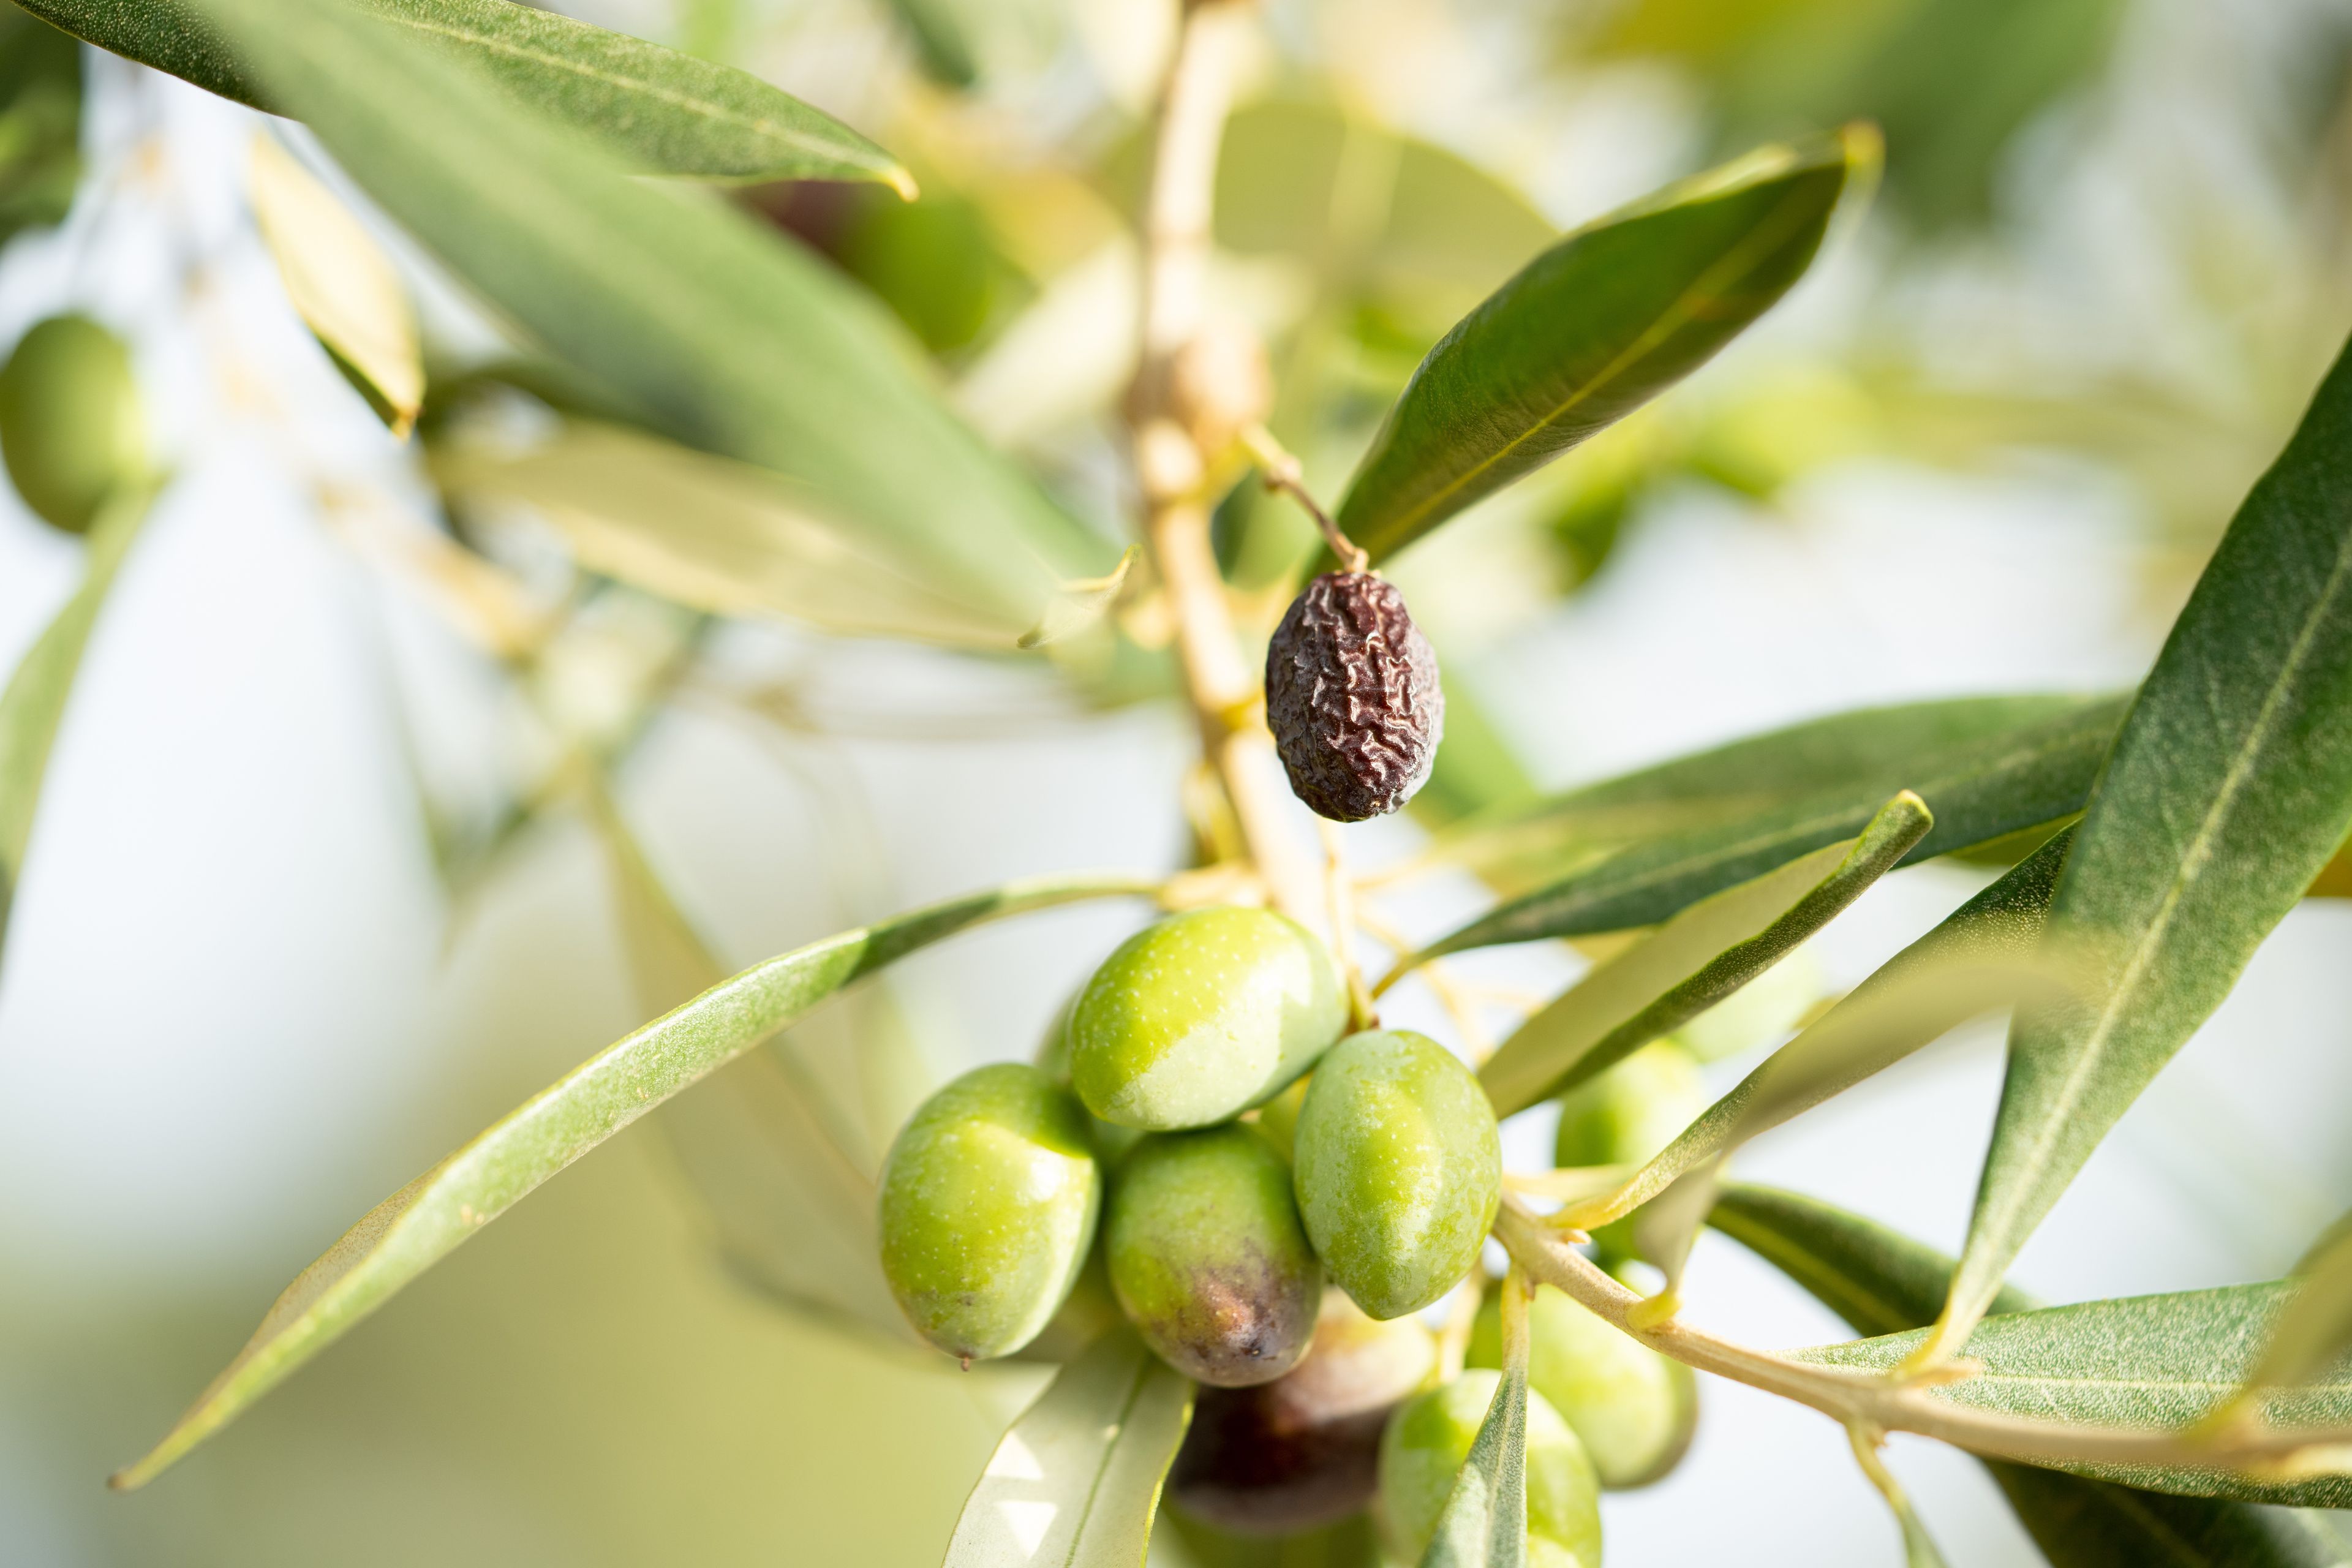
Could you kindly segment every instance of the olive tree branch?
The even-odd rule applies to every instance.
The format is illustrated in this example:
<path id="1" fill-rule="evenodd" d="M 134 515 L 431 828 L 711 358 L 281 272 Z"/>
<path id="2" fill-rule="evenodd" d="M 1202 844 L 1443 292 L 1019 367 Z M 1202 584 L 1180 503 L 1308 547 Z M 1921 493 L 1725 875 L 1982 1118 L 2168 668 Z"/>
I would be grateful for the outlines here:
<path id="1" fill-rule="evenodd" d="M 1216 162 L 1231 97 L 1234 65 L 1248 16 L 1248 0 L 1195 0 L 1187 5 L 1158 110 L 1155 161 L 1145 226 L 1141 355 L 1127 409 L 1144 508 L 1144 541 L 1173 613 L 1180 661 L 1206 758 L 1221 781 L 1247 849 L 1276 908 L 1313 924 L 1321 902 L 1315 867 L 1282 823 L 1283 803 L 1272 739 L 1262 720 L 1262 681 L 1244 658 L 1211 542 L 1208 485 L 1212 461 L 1173 405 L 1175 361 L 1203 330 Z"/>
<path id="2" fill-rule="evenodd" d="M 1621 1285 L 1570 1245 L 1571 1237 L 1507 1194 L 1495 1235 L 1531 1279 L 1552 1285 L 1636 1341 L 1684 1363 L 1811 1406 L 1850 1428 L 1923 1434 L 1975 1453 L 2042 1464 L 2092 1464 L 2239 1470 L 2272 1479 L 2344 1471 L 2352 1428 L 2286 1428 L 2251 1424 L 2163 1430 L 2089 1426 L 2010 1416 L 1937 1398 L 1932 1389 L 1973 1374 L 1973 1363 L 1949 1363 L 1928 1375 L 1907 1378 L 1805 1362 L 1724 1341 L 1671 1317 L 1653 1324 L 1642 1321 L 1645 1299 Z"/>

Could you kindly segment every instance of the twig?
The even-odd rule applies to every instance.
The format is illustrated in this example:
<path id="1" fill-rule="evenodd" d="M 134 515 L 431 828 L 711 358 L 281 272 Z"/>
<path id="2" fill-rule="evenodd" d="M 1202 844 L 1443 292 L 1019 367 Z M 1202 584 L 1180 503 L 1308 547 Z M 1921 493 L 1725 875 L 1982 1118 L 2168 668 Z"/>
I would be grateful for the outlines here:
<path id="1" fill-rule="evenodd" d="M 1646 1325 L 1641 1320 L 1645 1300 L 1612 1279 L 1517 1198 L 1506 1194 L 1495 1234 L 1532 1279 L 1553 1286 L 1638 1342 L 1685 1363 L 1811 1406 L 1850 1426 L 1918 1433 L 1977 1453 L 2041 1463 L 2182 1468 L 2209 1471 L 2244 1471 L 2267 1477 L 2343 1473 L 2352 1428 L 2245 1427 L 2216 1433 L 2087 1426 L 2006 1415 L 1934 1396 L 1933 1388 L 1973 1375 L 1974 1363 L 1948 1363 L 1934 1374 L 1906 1381 L 1863 1370 L 1807 1363 L 1723 1341 L 1673 1318 Z"/>
<path id="2" fill-rule="evenodd" d="M 1302 464 L 1286 450 L 1263 424 L 1253 424 L 1239 433 L 1242 442 L 1259 464 L 1265 489 L 1289 495 L 1312 519 L 1336 558 L 1351 573 L 1362 574 L 1370 569 L 1370 555 L 1345 535 L 1304 485 Z"/>
<path id="3" fill-rule="evenodd" d="M 1342 835 L 1337 823 L 1318 819 L 1318 835 L 1325 855 L 1325 896 L 1333 951 L 1339 961 L 1349 993 L 1351 1031 L 1377 1028 L 1380 1023 L 1354 952 L 1355 913 L 1351 886 L 1347 872 Z"/>
<path id="4" fill-rule="evenodd" d="M 1262 721 L 1262 680 L 1244 659 L 1210 539 L 1208 459 L 1170 404 L 1174 360 L 1202 331 L 1215 165 L 1229 106 L 1235 52 L 1248 8 L 1241 0 L 1206 0 L 1187 5 L 1158 111 L 1157 150 L 1145 233 L 1141 355 L 1139 374 L 1128 404 L 1137 470 L 1146 503 L 1144 540 L 1174 616 L 1179 657 L 1207 761 L 1214 767 L 1246 845 L 1277 909 L 1311 922 L 1319 905 L 1314 866 L 1283 825 L 1284 804 L 1271 736 Z"/>

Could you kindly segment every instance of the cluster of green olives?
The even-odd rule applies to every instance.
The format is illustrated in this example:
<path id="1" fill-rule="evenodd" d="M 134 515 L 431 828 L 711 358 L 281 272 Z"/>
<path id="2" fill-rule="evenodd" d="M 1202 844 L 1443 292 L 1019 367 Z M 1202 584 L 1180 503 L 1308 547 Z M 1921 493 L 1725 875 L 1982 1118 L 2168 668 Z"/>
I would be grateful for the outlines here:
<path id="1" fill-rule="evenodd" d="M 1080 993 L 1036 1065 L 996 1064 L 963 1076 L 925 1103 L 894 1143 L 882 1181 L 884 1269 L 908 1320 L 930 1342 L 968 1361 L 1018 1352 L 1045 1328 L 1072 1289 L 1099 1228 L 1109 1282 L 1118 1305 L 1156 1353 L 1201 1384 L 1232 1389 L 1270 1383 L 1297 1365 L 1314 1340 L 1327 1279 L 1376 1321 L 1410 1315 L 1444 1296 L 1475 1264 L 1500 1200 L 1500 1149 L 1494 1114 L 1475 1077 L 1445 1048 L 1420 1035 L 1374 1030 L 1349 1035 L 1346 985 L 1323 942 L 1286 916 L 1253 908 L 1206 908 L 1161 920 L 1117 948 Z M 1271 1126 L 1238 1120 L 1306 1079 Z"/>
<path id="2" fill-rule="evenodd" d="M 1209 1530 L 1285 1536 L 1371 1514 L 1391 1555 L 1418 1560 L 1492 1397 L 1500 1356 L 1496 1303 L 1485 1301 L 1460 1374 L 1442 1378 L 1435 1336 L 1415 1317 L 1475 1269 L 1501 1194 L 1499 1132 L 1486 1095 L 1461 1060 L 1425 1036 L 1378 1029 L 1349 1034 L 1347 988 L 1326 946 L 1295 921 L 1261 909 L 1209 908 L 1164 918 L 1116 949 L 1055 1023 L 1034 1064 L 992 1064 L 951 1082 L 917 1111 L 889 1152 L 881 1189 L 883 1268 L 902 1309 L 923 1337 L 968 1363 L 1089 1332 L 1107 1315 L 1101 1286 L 1154 1352 L 1204 1387 L 1167 1489 L 1178 1513 Z M 1646 1485 L 1672 1468 L 1689 1441 L 1696 1411 L 1692 1374 L 1546 1287 L 1531 1303 L 1528 1472 L 1530 1561 L 1598 1568 L 1600 1489 Z M 1680 1093 L 1660 1094 L 1645 1053 L 1570 1098 L 1559 1138 L 1564 1164 L 1643 1159 L 1689 1119 Z"/>

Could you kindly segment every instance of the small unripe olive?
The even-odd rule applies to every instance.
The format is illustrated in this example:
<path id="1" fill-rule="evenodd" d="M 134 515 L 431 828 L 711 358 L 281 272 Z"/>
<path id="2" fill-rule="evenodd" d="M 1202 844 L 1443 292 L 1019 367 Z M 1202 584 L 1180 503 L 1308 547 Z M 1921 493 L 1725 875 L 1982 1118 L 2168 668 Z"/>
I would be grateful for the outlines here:
<path id="1" fill-rule="evenodd" d="M 1381 1322 L 1370 1319 L 1337 1290 L 1326 1292 L 1311 1347 L 1297 1367 L 1271 1383 L 1245 1389 L 1203 1389 L 1197 1397 L 1193 1419 L 1169 1477 L 1169 1500 L 1182 1512 L 1223 1530 L 1244 1535 L 1286 1535 L 1337 1522 L 1364 1509 L 1376 1492 L 1379 1444 L 1391 1410 L 1426 1383 L 1437 1362 L 1433 1336 L 1413 1318 Z"/>
<path id="2" fill-rule="evenodd" d="M 1698 1064 L 1684 1047 L 1669 1038 L 1654 1041 L 1560 1098 L 1561 1114 L 1555 1142 L 1555 1163 L 1561 1167 L 1645 1163 L 1670 1144 L 1710 1102 Z M 1630 1217 L 1600 1227 L 1593 1232 L 1596 1254 L 1607 1267 L 1635 1257 Z"/>
<path id="3" fill-rule="evenodd" d="M 1339 1038 L 1348 1015 L 1345 989 L 1328 951 L 1316 936 L 1280 914 L 1259 909 L 1223 907 L 1192 910 L 1156 922 L 1118 946 L 1096 973 L 1077 999 L 1069 1028 L 1073 1087 L 1090 1110 L 1108 1121 L 1154 1131 L 1213 1125 L 1271 1098 L 1308 1068 Z"/>
<path id="4" fill-rule="evenodd" d="M 1318 1066 L 1297 1124 L 1294 1156 L 1296 1188 L 1308 1234 L 1331 1277 L 1373 1318 L 1386 1320 L 1418 1310 L 1442 1297 L 1475 1263 L 1499 1206 L 1501 1166 L 1498 1131 L 1489 1100 L 1468 1068 L 1434 1041 L 1411 1032 L 1370 1031 L 1349 1037 Z"/>
<path id="5" fill-rule="evenodd" d="M 87 530 L 110 492 L 144 476 L 146 461 L 142 413 L 127 347 L 107 329 L 84 315 L 69 314 L 45 319 L 25 333 L 0 371 L 0 453 L 16 490 L 31 510 L 61 530 L 78 533 Z"/>
<path id="6" fill-rule="evenodd" d="M 1529 1383 L 1576 1431 L 1603 1486 L 1616 1490 L 1643 1486 L 1663 1478 L 1681 1458 L 1696 1428 L 1697 1393 L 1692 1370 L 1622 1333 L 1555 1288 L 1541 1285 L 1529 1307 Z M 1468 1349 L 1467 1364 L 1493 1368 L 1501 1364 L 1498 1298 L 1490 1293 L 1480 1311 Z"/>
<path id="7" fill-rule="evenodd" d="M 995 1064 L 966 1073 L 923 1104 L 894 1141 L 881 1177 L 880 1223 L 884 1271 L 899 1305 L 918 1331 L 939 1347 L 967 1361 L 1004 1355 L 1027 1344 L 1049 1322 L 1070 1292 L 1093 1241 L 1103 1186 L 1080 1106 L 1037 1068 L 1023 1064 Z"/>
<path id="8" fill-rule="evenodd" d="M 1498 1372 L 1470 1370 L 1403 1405 L 1391 1417 L 1380 1447 L 1379 1487 L 1382 1521 L 1397 1555 L 1405 1563 L 1418 1562 L 1424 1552 L 1500 1382 Z M 1528 1563 L 1600 1568 L 1601 1545 L 1597 1478 L 1574 1432 L 1541 1395 L 1529 1390 L 1526 1415 L 1526 1489 Z"/>
<path id="9" fill-rule="evenodd" d="M 1107 1253 L 1111 1286 L 1122 1308 L 1151 1349 L 1186 1375 L 1213 1386 L 1240 1387 L 1270 1382 L 1296 1365 L 1309 1347 L 1322 1289 L 1322 1272 L 1297 1216 L 1287 1169 L 1276 1152 L 1249 1129 L 1229 1125 L 1202 1131 L 1147 1136 L 1124 1161 L 1113 1190 L 1107 1224 Z"/>

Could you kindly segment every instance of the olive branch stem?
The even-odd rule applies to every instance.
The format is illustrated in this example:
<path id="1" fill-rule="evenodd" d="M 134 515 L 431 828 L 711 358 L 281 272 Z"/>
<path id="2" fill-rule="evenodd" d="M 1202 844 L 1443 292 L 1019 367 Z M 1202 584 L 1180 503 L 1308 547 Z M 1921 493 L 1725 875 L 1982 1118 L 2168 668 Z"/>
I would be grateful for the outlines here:
<path id="1" fill-rule="evenodd" d="M 1348 572 L 1360 574 L 1370 570 L 1370 554 L 1352 542 L 1305 486 L 1303 466 L 1262 423 L 1248 426 L 1240 432 L 1240 440 L 1259 465 L 1265 489 L 1287 495 L 1308 514 L 1335 556 Z"/>
<path id="2" fill-rule="evenodd" d="M 1809 1405 L 1852 1429 L 1920 1434 L 1975 1453 L 2039 1464 L 2162 1467 L 2245 1472 L 2273 1479 L 2344 1472 L 2352 1427 L 2292 1428 L 2246 1422 L 2170 1430 L 2089 1426 L 2007 1415 L 1935 1396 L 1936 1387 L 1965 1381 L 1979 1368 L 1963 1359 L 1909 1378 L 1808 1362 L 1723 1341 L 1673 1317 L 1648 1323 L 1641 1311 L 1647 1300 L 1620 1284 L 1571 1246 L 1574 1239 L 1507 1194 L 1494 1233 L 1530 1279 L 1553 1286 L 1641 1343 L 1691 1366 Z"/>
<path id="3" fill-rule="evenodd" d="M 1229 109 L 1236 55 L 1248 11 L 1247 0 L 1200 0 L 1187 5 L 1159 103 L 1153 171 L 1144 232 L 1140 359 L 1126 410 L 1142 495 L 1144 542 L 1172 610 L 1180 662 L 1205 758 L 1218 776 L 1250 857 L 1276 908 L 1312 924 L 1321 903 L 1316 869 L 1284 825 L 1277 761 L 1263 719 L 1261 680 L 1244 660 L 1211 542 L 1207 486 L 1212 459 L 1171 405 L 1174 361 L 1203 329 L 1216 162 Z"/>

